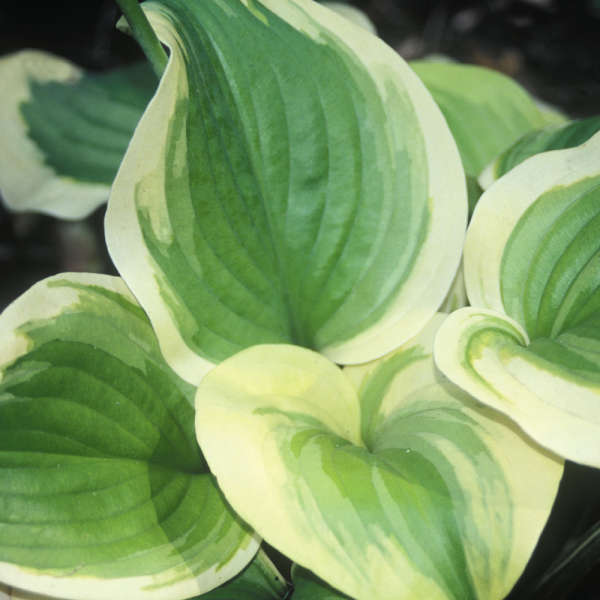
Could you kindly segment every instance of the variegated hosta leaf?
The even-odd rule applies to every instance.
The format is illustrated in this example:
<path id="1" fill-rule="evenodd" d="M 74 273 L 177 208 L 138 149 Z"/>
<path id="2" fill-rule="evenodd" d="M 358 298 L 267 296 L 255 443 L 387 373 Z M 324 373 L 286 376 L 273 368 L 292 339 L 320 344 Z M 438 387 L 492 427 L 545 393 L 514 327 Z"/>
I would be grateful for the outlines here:
<path id="1" fill-rule="evenodd" d="M 545 117 L 531 96 L 514 81 L 498 72 L 477 66 L 437 61 L 415 61 L 409 63 L 425 84 L 442 110 L 458 146 L 466 174 L 476 178 L 489 163 L 523 135 L 546 124 Z"/>
<path id="2" fill-rule="evenodd" d="M 482 186 L 487 189 L 494 181 L 528 158 L 536 154 L 547 151 L 571 148 L 582 144 L 600 130 L 600 115 L 572 122 L 553 124 L 542 129 L 533 131 L 525 135 L 493 161 L 482 173 L 479 179 Z"/>
<path id="3" fill-rule="evenodd" d="M 16 211 L 34 211 L 69 219 L 81 219 L 107 200 L 110 187 L 137 122 L 156 87 L 155 77 L 145 63 L 100 74 L 85 73 L 69 61 L 44 52 L 27 50 L 0 58 L 0 132 L 0 191 L 8 207 Z"/>
<path id="4" fill-rule="evenodd" d="M 16 587 L 63 598 L 105 600 L 109 598 L 185 598 L 210 590 L 238 573 L 256 553 L 257 541 L 226 504 L 206 466 L 194 437 L 193 387 L 179 379 L 164 362 L 148 320 L 121 280 L 107 275 L 57 275 L 38 284 L 7 308 L 0 318 L 0 556 L 0 581 Z"/>
<path id="5" fill-rule="evenodd" d="M 472 309 L 465 309 L 450 316 L 436 342 L 436 362 L 449 378 L 482 401 L 506 413 L 541 444 L 574 461 L 600 468 L 600 133 L 576 148 L 536 155 L 515 168 L 499 180 L 483 195 L 472 220 L 465 245 L 465 281 Z"/>
<path id="6" fill-rule="evenodd" d="M 211 365 L 254 343 L 289 342 L 314 348 L 343 363 L 359 362 L 381 355 L 418 331 L 434 312 L 448 290 L 459 261 L 466 217 L 464 177 L 455 145 L 439 110 L 416 76 L 394 52 L 375 37 L 317 3 L 295 0 L 185 2 L 176 0 L 149 3 L 147 13 L 162 40 L 171 48 L 170 60 L 157 93 L 140 122 L 112 190 L 107 217 L 107 240 L 114 262 L 150 317 L 167 360 L 181 376 L 195 383 Z"/>
<path id="7" fill-rule="evenodd" d="M 259 550 L 252 561 L 237 575 L 216 589 L 196 597 L 196 600 L 280 600 L 286 597 L 288 589 L 286 583 L 264 552 Z M 57 597 L 46 596 L 10 587 L 0 583 L 0 600 L 53 600 Z M 88 598 L 87 592 L 83 591 L 80 598 Z M 310 579 L 310 573 L 303 579 Z"/>
<path id="8" fill-rule="evenodd" d="M 503 599 L 526 564 L 550 510 L 562 471 L 562 462 L 535 445 L 506 417 L 477 403 L 441 377 L 433 365 L 431 347 L 434 334 L 444 316 L 439 315 L 418 337 L 384 359 L 341 371 L 323 357 L 308 350 L 286 345 L 267 345 L 250 348 L 221 363 L 204 378 L 197 391 L 197 435 L 206 458 L 226 496 L 238 513 L 275 547 L 349 596 L 362 600 Z"/>

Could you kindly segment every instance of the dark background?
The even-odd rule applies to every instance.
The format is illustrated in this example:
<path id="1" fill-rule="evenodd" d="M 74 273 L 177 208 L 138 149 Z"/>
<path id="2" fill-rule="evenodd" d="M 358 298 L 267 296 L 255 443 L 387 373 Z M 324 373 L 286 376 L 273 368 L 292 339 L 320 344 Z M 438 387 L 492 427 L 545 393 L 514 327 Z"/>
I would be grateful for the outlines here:
<path id="1" fill-rule="evenodd" d="M 365 11 L 376 26 L 380 35 L 407 60 L 435 53 L 446 54 L 462 61 L 494 68 L 516 79 L 540 99 L 560 108 L 574 118 L 600 114 L 600 0 L 490 0 L 477 2 L 462 0 L 358 0 L 351 3 Z M 510 596 L 510 600 L 600 600 L 600 471 L 568 464 L 554 511 L 527 571 Z M 113 0 L 58 0 L 29 3 L 24 0 L 3 0 L 0 4 L 0 55 L 27 47 L 47 50 L 70 59 L 87 69 L 99 71 L 139 59 L 141 54 L 135 42 L 113 28 L 119 13 Z M 0 204 L 0 310 L 41 277 L 62 271 L 98 271 L 114 273 L 102 239 L 103 207 L 82 222 L 69 223 L 33 214 L 9 214 Z M 562 560 L 565 565 L 551 577 L 546 577 L 552 564 Z"/>

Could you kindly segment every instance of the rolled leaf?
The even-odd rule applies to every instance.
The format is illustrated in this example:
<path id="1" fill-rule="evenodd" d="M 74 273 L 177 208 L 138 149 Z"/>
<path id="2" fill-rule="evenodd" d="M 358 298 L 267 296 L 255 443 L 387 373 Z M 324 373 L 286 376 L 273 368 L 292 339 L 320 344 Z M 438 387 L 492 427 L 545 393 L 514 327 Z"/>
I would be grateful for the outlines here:
<path id="1" fill-rule="evenodd" d="M 497 179 L 528 158 L 541 152 L 571 148 L 582 144 L 600 130 L 600 116 L 570 122 L 555 124 L 526 134 L 498 157 L 483 171 L 479 179 L 482 186 L 487 188 Z"/>
<path id="2" fill-rule="evenodd" d="M 0 191 L 8 207 L 16 211 L 35 211 L 67 219 L 83 218 L 107 200 L 110 187 L 136 124 L 156 86 L 155 78 L 146 63 L 98 74 L 85 73 L 71 62 L 45 52 L 25 50 L 0 59 L 0 79 L 3 91 L 0 101 Z"/>
<path id="3" fill-rule="evenodd" d="M 541 444 L 568 459 L 600 468 L 600 235 L 600 133 L 576 148 L 536 155 L 512 170 L 486 191 L 478 204 L 469 229 L 465 246 L 465 281 L 472 309 L 464 309 L 452 315 L 442 328 L 436 343 L 436 362 L 449 378 L 482 401 L 506 413 Z"/>
<path id="4" fill-rule="evenodd" d="M 443 300 L 458 266 L 466 217 L 465 185 L 458 154 L 444 120 L 425 88 L 397 54 L 374 36 L 319 4 L 297 0 L 183 2 L 176 0 L 149 3 L 147 13 L 163 42 L 171 49 L 170 60 L 157 93 L 140 122 L 112 190 L 107 217 L 107 243 L 115 264 L 149 315 L 167 360 L 182 377 L 196 383 L 211 365 L 252 344 L 290 342 L 319 350 L 340 363 L 362 362 L 392 350 L 422 327 Z"/>
<path id="5" fill-rule="evenodd" d="M 0 318 L 0 488 L 0 580 L 11 586 L 62 598 L 105 600 L 112 597 L 143 598 L 186 598 L 210 590 L 237 574 L 251 559 L 257 548 L 256 540 L 223 499 L 194 439 L 193 388 L 173 373 L 162 359 L 153 333 L 144 314 L 120 279 L 104 275 L 60 275 L 40 282 L 7 308 Z"/>
<path id="6" fill-rule="evenodd" d="M 433 336 L 444 316 L 439 316 L 418 337 L 387 357 L 365 365 L 340 370 L 323 357 L 308 350 L 286 345 L 264 345 L 245 350 L 217 366 L 201 382 L 196 397 L 198 438 L 208 463 L 230 503 L 269 543 L 340 591 L 357 600 L 504 599 L 526 564 L 549 513 L 562 471 L 562 461 L 542 451 L 501 414 L 485 408 L 444 379 L 435 368 L 431 357 Z"/>
<path id="7" fill-rule="evenodd" d="M 543 127 L 546 123 L 544 115 L 534 100 L 518 83 L 501 73 L 478 66 L 436 61 L 414 61 L 409 64 L 422 80 L 442 110 L 458 146 L 466 174 L 476 178 L 490 162 L 527 132 Z"/>

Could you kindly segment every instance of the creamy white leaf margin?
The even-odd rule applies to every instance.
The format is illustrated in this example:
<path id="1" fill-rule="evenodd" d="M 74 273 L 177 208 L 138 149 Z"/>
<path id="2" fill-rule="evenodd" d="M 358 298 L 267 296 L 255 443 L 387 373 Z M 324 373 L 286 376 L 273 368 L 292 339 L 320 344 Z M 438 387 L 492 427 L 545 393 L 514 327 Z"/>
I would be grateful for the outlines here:
<path id="1" fill-rule="evenodd" d="M 110 186 L 76 181 L 58 174 L 44 162 L 44 154 L 28 136 L 27 126 L 19 108 L 21 104 L 31 98 L 29 80 L 39 83 L 54 82 L 76 82 L 82 75 L 82 70 L 68 60 L 38 50 L 25 50 L 0 58 L 0 82 L 2 86 L 0 103 L 0 191 L 7 207 L 14 211 L 34 211 L 65 219 L 82 219 L 107 200 Z"/>
<path id="2" fill-rule="evenodd" d="M 182 557 L 180 562 L 159 572 L 134 576 L 98 577 L 91 575 L 77 575 L 77 568 L 70 577 L 60 573 L 54 575 L 51 569 L 44 571 L 0 561 L 0 600 L 3 594 L 21 600 L 34 600 L 45 598 L 42 594 L 67 600 L 102 600 L 126 597 L 132 600 L 178 600 L 205 593 L 224 583 L 239 573 L 256 555 L 261 540 L 253 533 L 244 528 L 245 533 L 236 551 L 226 556 L 216 556 L 208 569 L 195 573 Z M 2 312 L 0 322 L 0 383 L 4 377 L 4 369 L 31 350 L 32 342 L 20 328 L 37 321 L 49 321 L 62 315 L 68 315 L 86 296 L 85 288 L 97 288 L 121 298 L 135 308 L 140 307 L 121 278 L 107 275 L 82 273 L 63 273 L 38 282 Z M 149 351 L 146 340 L 137 337 L 139 332 L 126 330 L 125 335 L 131 335 L 133 345 L 138 343 L 142 354 Z M 105 337 L 109 326 L 98 329 L 99 340 L 92 340 L 93 328 L 87 341 L 92 346 L 102 348 L 101 338 Z M 90 314 L 98 310 L 97 318 L 102 316 L 101 309 L 90 309 Z M 118 357 L 121 350 L 117 347 L 110 350 Z M 86 334 L 79 331 L 73 333 L 73 338 Z M 171 551 L 175 556 L 179 550 L 172 545 Z M 223 500 L 222 506 L 229 508 Z M 58 334 L 54 341 L 60 340 Z"/>
<path id="3" fill-rule="evenodd" d="M 458 598 L 416 558 L 430 539 L 437 539 L 449 554 L 465 552 L 467 572 L 455 574 L 476 597 L 499 600 L 509 592 L 530 556 L 553 503 L 564 463 L 537 446 L 507 418 L 482 406 L 444 379 L 435 369 L 431 355 L 432 339 L 444 316 L 440 314 L 415 338 L 387 357 L 361 366 L 346 367 L 343 373 L 314 352 L 291 346 L 254 346 L 221 363 L 201 382 L 197 396 L 197 435 L 211 468 L 232 505 L 267 541 L 335 587 L 360 600 L 410 600 Z M 407 478 L 402 501 L 396 504 L 392 483 L 384 483 L 377 465 L 394 472 L 394 457 L 385 454 L 387 448 L 403 455 L 444 456 L 443 472 L 450 491 L 430 498 L 440 503 L 427 515 L 438 518 L 449 501 L 462 524 L 458 549 L 447 532 L 418 513 L 427 509 L 410 498 L 423 498 L 420 482 Z M 370 445 L 357 429 L 363 424 L 357 410 L 366 401 L 361 389 L 378 369 L 397 354 L 404 360 L 376 407 Z M 439 422 L 440 430 L 411 429 L 410 419 L 414 415 Z M 318 442 L 305 451 L 302 444 L 314 434 L 314 440 L 330 438 L 326 451 L 319 455 Z M 469 429 L 472 439 L 457 442 L 456 425 Z M 361 468 L 361 485 L 341 466 Z M 475 437 L 481 453 L 479 460 L 466 451 Z M 403 535 L 397 535 L 411 515 L 415 518 Z M 427 445 L 435 449 L 432 455 L 422 451 Z M 310 477 L 322 485 L 310 488 Z M 268 371 L 263 367 L 268 360 L 272 368 Z M 400 416 L 407 418 L 403 430 Z M 444 424 L 450 433 L 445 439 Z"/>
<path id="4" fill-rule="evenodd" d="M 465 241 L 464 256 L 465 283 L 470 304 L 475 307 L 487 308 L 500 312 L 505 312 L 500 290 L 500 269 L 505 245 L 518 222 L 528 208 L 545 192 L 557 186 L 568 186 L 586 177 L 599 174 L 600 134 L 596 134 L 587 142 L 573 149 L 552 151 L 533 156 L 500 179 L 482 195 L 475 209 Z"/>
<path id="5" fill-rule="evenodd" d="M 390 48 L 373 35 L 333 11 L 309 0 L 264 0 L 261 4 L 311 38 L 320 41 L 323 33 L 338 38 L 369 71 L 383 98 L 389 98 L 389 85 L 400 89 L 410 98 L 425 140 L 431 217 L 426 237 L 410 276 L 384 314 L 376 323 L 348 341 L 322 348 L 321 352 L 336 362 L 347 364 L 359 363 L 390 351 L 415 334 L 434 314 L 451 284 L 459 265 L 467 217 L 466 186 L 459 154 L 444 118 L 429 93 L 409 66 Z M 149 4 L 146 10 L 148 18 L 162 42 L 170 48 L 170 58 L 157 92 L 140 121 L 112 189 L 107 214 L 107 243 L 112 257 L 136 297 L 142 299 L 161 344 L 161 348 L 171 367 L 184 379 L 196 385 L 213 366 L 212 362 L 191 351 L 185 342 L 162 296 L 164 292 L 156 280 L 157 272 L 152 258 L 146 253 L 133 266 L 128 259 L 132 248 L 141 248 L 144 244 L 134 204 L 131 200 L 141 180 L 146 194 L 158 196 L 164 187 L 161 146 L 168 135 L 169 121 L 165 116 L 173 113 L 179 96 L 188 94 L 183 55 L 177 33 L 166 17 Z M 173 234 L 165 208 L 163 214 L 152 214 L 156 234 L 168 242 Z M 135 141 L 145 138 L 153 140 L 152 148 Z M 242 1 L 252 11 L 254 3 Z"/>
<path id="6" fill-rule="evenodd" d="M 541 445 L 570 460 L 600 468 L 600 388 L 587 386 L 570 381 L 553 371 L 551 362 L 546 365 L 525 353 L 528 338 L 519 324 L 505 316 L 492 311 L 470 307 L 457 310 L 446 320 L 436 338 L 434 349 L 436 364 L 452 381 L 484 403 L 506 414 Z M 481 335 L 481 343 L 475 339 Z"/>
<path id="7" fill-rule="evenodd" d="M 527 209 L 544 193 L 600 174 L 600 134 L 596 134 L 587 142 L 575 148 L 548 152 L 533 156 L 496 181 L 482 196 L 476 208 L 466 237 L 464 262 L 466 287 L 471 306 L 453 313 L 442 326 L 436 338 L 434 350 L 437 367 L 455 383 L 483 402 L 505 413 L 540 444 L 565 458 L 591 466 L 600 467 L 600 385 L 526 350 L 531 340 L 522 323 L 508 316 L 501 293 L 500 280 L 503 254 L 509 238 Z"/>

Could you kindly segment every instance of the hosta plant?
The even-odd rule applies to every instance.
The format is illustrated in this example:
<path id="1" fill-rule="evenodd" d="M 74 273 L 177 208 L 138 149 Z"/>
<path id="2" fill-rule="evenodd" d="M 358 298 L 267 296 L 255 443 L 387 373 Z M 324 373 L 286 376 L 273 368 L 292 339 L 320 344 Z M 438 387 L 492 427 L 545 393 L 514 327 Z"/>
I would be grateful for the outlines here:
<path id="1" fill-rule="evenodd" d="M 576 134 L 546 134 L 578 127 L 544 111 L 519 85 L 483 69 L 439 62 L 407 64 L 368 29 L 311 0 L 156 0 L 143 4 L 119 1 L 152 62 L 101 75 L 88 74 L 50 55 L 22 52 L 0 60 L 0 74 L 10 92 L 0 102 L 0 120 L 10 125 L 6 156 L 0 159 L 0 184 L 8 206 L 78 219 L 107 199 L 106 244 L 120 276 L 63 273 L 38 283 L 10 305 L 0 317 L 0 591 L 10 599 L 43 595 L 60 598 L 253 599 L 503 599 L 523 572 L 550 513 L 562 474 L 564 457 L 600 467 L 598 402 L 600 141 L 593 124 Z M 493 165 L 535 136 L 534 156 L 506 173 Z M 474 210 L 461 266 L 469 206 Z M 154 31 L 169 52 L 165 62 Z"/>

